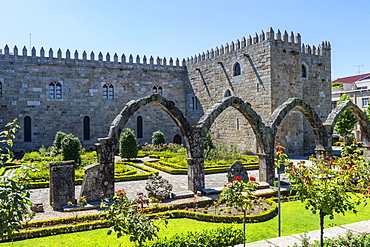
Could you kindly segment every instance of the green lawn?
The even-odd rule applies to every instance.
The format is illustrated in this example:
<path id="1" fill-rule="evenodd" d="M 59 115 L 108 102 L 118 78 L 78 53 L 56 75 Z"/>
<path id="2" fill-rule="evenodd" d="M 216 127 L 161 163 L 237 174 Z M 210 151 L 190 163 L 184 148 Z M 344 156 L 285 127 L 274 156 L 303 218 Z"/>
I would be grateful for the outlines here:
<path id="1" fill-rule="evenodd" d="M 134 245 L 129 242 L 127 236 L 117 239 L 115 235 L 107 236 L 107 229 L 99 229 L 90 231 L 59 235 L 41 238 L 37 238 L 9 243 L 2 243 L 0 246 L 30 246 L 34 247 L 43 246 L 95 246 L 125 246 L 129 247 Z M 311 214 L 311 211 L 306 210 L 300 201 L 282 203 L 282 235 L 290 235 L 319 229 L 319 216 Z M 181 233 L 189 231 L 200 231 L 204 229 L 210 229 L 221 225 L 217 223 L 200 222 L 188 219 L 170 219 L 167 229 L 162 227 L 161 236 L 170 236 L 176 233 Z M 265 239 L 277 237 L 277 216 L 273 219 L 266 222 L 247 224 L 247 242 L 252 242 Z M 357 215 L 349 212 L 344 216 L 340 215 L 336 215 L 334 220 L 326 219 L 325 227 L 347 224 L 370 219 L 370 206 L 359 206 Z M 242 223 L 238 225 L 242 228 Z"/>

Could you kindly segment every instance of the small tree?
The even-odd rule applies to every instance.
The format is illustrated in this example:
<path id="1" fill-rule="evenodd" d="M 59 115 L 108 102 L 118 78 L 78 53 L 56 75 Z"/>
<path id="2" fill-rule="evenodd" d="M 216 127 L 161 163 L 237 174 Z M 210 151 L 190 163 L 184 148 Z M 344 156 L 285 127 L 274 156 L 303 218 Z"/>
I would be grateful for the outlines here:
<path id="1" fill-rule="evenodd" d="M 27 166 L 23 165 L 20 169 L 12 169 L 11 171 L 0 176 L 0 238 L 7 236 L 10 240 L 14 231 L 18 231 L 19 224 L 31 215 L 28 208 L 32 204 L 29 198 L 30 194 L 28 190 L 28 184 L 25 179 L 29 174 L 30 169 L 32 169 L 32 166 Z M 20 128 L 16 123 L 16 119 L 12 122 L 4 126 L 9 129 L 0 132 L 0 143 L 2 144 L 0 147 L 0 164 L 2 164 L 12 157 L 12 153 L 9 148 L 13 146 L 13 139 L 15 138 L 15 134 Z"/>
<path id="2" fill-rule="evenodd" d="M 77 163 L 79 164 L 80 162 L 80 156 L 82 148 L 81 144 L 78 138 L 76 137 L 72 134 L 68 134 L 63 137 L 61 141 L 61 146 L 63 158 L 63 160 L 73 160 Z"/>
<path id="3" fill-rule="evenodd" d="M 160 144 L 164 144 L 166 143 L 165 138 L 163 132 L 162 133 L 159 129 L 158 131 L 154 132 L 152 136 L 152 144 L 156 144 L 156 145 Z"/>
<path id="4" fill-rule="evenodd" d="M 233 182 L 226 183 L 219 197 L 224 199 L 226 203 L 236 208 L 236 209 L 240 208 L 243 212 L 243 227 L 244 239 L 243 243 L 245 247 L 246 235 L 246 215 L 247 211 L 252 209 L 254 204 L 251 198 L 251 194 L 252 196 L 251 190 L 255 190 L 257 187 L 257 183 L 249 181 L 246 183 L 242 181 L 240 177 L 235 176 Z"/>
<path id="5" fill-rule="evenodd" d="M 120 138 L 120 148 L 119 146 L 120 157 L 124 159 L 126 158 L 127 159 L 136 158 L 138 153 L 138 149 L 135 135 L 133 131 L 131 129 L 127 128 L 121 133 Z"/>
<path id="6" fill-rule="evenodd" d="M 129 236 L 131 242 L 137 242 L 138 246 L 141 247 L 146 240 L 152 240 L 158 237 L 159 227 L 159 223 L 163 221 L 165 226 L 168 223 L 166 218 L 154 217 L 150 217 L 146 214 L 144 210 L 140 210 L 134 203 L 129 201 L 124 191 L 122 190 L 118 190 L 113 198 L 113 202 L 112 204 L 106 199 L 101 205 L 101 207 L 105 207 L 106 216 L 107 220 L 111 226 L 107 234 L 109 235 L 116 231 L 118 238 L 125 234 Z"/>
<path id="7" fill-rule="evenodd" d="M 352 130 L 357 122 L 357 120 L 354 115 L 349 111 L 351 110 L 345 109 L 339 117 L 335 125 L 335 132 L 342 136 L 344 136 L 351 133 Z M 343 94 L 338 102 L 338 105 L 344 101 L 352 99 L 346 94 Z"/>
<path id="8" fill-rule="evenodd" d="M 305 203 L 305 209 L 311 209 L 313 214 L 318 213 L 320 218 L 320 227 L 321 231 L 320 238 L 321 246 L 323 246 L 324 222 L 325 217 L 329 216 L 330 220 L 334 218 L 334 213 L 340 213 L 345 214 L 346 211 L 352 211 L 356 213 L 356 206 L 362 202 L 364 197 L 356 193 L 348 193 L 351 192 L 356 192 L 359 186 L 365 187 L 368 182 L 369 178 L 368 164 L 362 159 L 355 159 L 344 156 L 335 160 L 331 158 L 327 160 L 320 160 L 312 158 L 312 165 L 305 165 L 304 161 L 296 165 L 288 164 L 290 181 L 294 184 L 294 188 L 301 201 Z"/>

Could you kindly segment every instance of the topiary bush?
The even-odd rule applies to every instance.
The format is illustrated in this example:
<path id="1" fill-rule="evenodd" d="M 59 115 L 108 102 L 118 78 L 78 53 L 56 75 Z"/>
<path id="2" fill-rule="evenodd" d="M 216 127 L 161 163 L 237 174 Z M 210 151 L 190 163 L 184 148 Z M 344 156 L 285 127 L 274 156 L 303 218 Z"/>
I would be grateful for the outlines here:
<path id="1" fill-rule="evenodd" d="M 130 128 L 125 128 L 123 132 L 121 133 L 120 137 L 120 141 L 119 154 L 121 158 L 125 159 L 129 159 L 136 158 L 138 154 L 138 149 L 135 135 L 133 131 L 134 130 L 128 129 Z"/>
<path id="2" fill-rule="evenodd" d="M 163 132 L 162 133 L 159 129 L 158 131 L 154 132 L 152 136 L 152 144 L 158 145 L 159 144 L 164 144 L 166 143 L 165 138 Z"/>
<path id="3" fill-rule="evenodd" d="M 72 134 L 68 134 L 63 137 L 61 141 L 61 146 L 63 158 L 63 160 L 74 160 L 78 165 L 80 162 L 80 156 L 82 148 L 81 144 L 78 138 L 76 137 Z"/>

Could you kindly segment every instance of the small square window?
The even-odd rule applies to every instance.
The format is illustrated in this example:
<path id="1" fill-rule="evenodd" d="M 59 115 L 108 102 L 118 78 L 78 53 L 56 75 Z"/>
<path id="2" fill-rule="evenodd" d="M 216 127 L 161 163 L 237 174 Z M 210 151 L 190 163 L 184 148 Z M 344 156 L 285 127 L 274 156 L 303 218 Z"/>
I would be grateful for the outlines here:
<path id="1" fill-rule="evenodd" d="M 367 107 L 369 102 L 369 98 L 362 98 L 362 107 Z"/>

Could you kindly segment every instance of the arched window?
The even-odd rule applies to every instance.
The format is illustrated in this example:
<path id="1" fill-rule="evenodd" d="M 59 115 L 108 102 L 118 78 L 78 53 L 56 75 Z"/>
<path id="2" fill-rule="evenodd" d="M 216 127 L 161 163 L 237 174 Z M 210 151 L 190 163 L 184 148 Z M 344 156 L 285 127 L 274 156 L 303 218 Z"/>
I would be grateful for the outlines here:
<path id="1" fill-rule="evenodd" d="M 114 86 L 109 84 L 104 84 L 103 87 L 103 99 L 113 100 L 114 98 Z"/>
<path id="2" fill-rule="evenodd" d="M 153 94 L 157 93 L 157 87 L 155 85 L 152 90 Z"/>
<path id="3" fill-rule="evenodd" d="M 160 85 L 158 88 L 158 94 L 162 95 L 162 91 L 163 93 L 162 88 Z"/>
<path id="4" fill-rule="evenodd" d="M 239 63 L 235 63 L 233 70 L 233 74 L 234 76 L 238 76 L 241 75 L 241 68 Z"/>
<path id="5" fill-rule="evenodd" d="M 31 142 L 32 140 L 32 136 L 31 121 L 31 117 L 27 116 L 24 119 L 24 142 Z"/>
<path id="6" fill-rule="evenodd" d="M 232 95 L 230 90 L 226 90 L 224 96 L 224 97 L 228 97 L 232 96 Z"/>
<path id="7" fill-rule="evenodd" d="M 59 83 L 56 84 L 56 89 L 55 93 L 56 95 L 56 99 L 61 99 L 62 97 L 62 85 Z"/>
<path id="8" fill-rule="evenodd" d="M 302 73 L 301 77 L 303 78 L 307 78 L 307 69 L 305 65 L 303 63 L 301 69 L 303 70 L 301 71 Z"/>
<path id="9" fill-rule="evenodd" d="M 0 99 L 2 96 L 2 82 L 0 82 Z"/>
<path id="10" fill-rule="evenodd" d="M 103 99 L 108 99 L 108 87 L 105 83 L 103 86 Z"/>
<path id="11" fill-rule="evenodd" d="M 182 140 L 180 135 L 176 134 L 173 139 L 173 143 L 176 144 L 182 144 Z"/>
<path id="12" fill-rule="evenodd" d="M 83 119 L 83 140 L 90 140 L 90 118 L 87 116 L 86 115 Z"/>
<path id="13" fill-rule="evenodd" d="M 109 85 L 108 92 L 108 99 L 113 100 L 114 98 L 114 89 L 113 85 Z"/>
<path id="14" fill-rule="evenodd" d="M 143 118 L 140 116 L 138 116 L 137 119 L 137 138 L 143 138 Z"/>
<path id="15" fill-rule="evenodd" d="M 49 86 L 49 98 L 51 99 L 55 99 L 55 87 L 54 83 L 50 83 Z"/>

